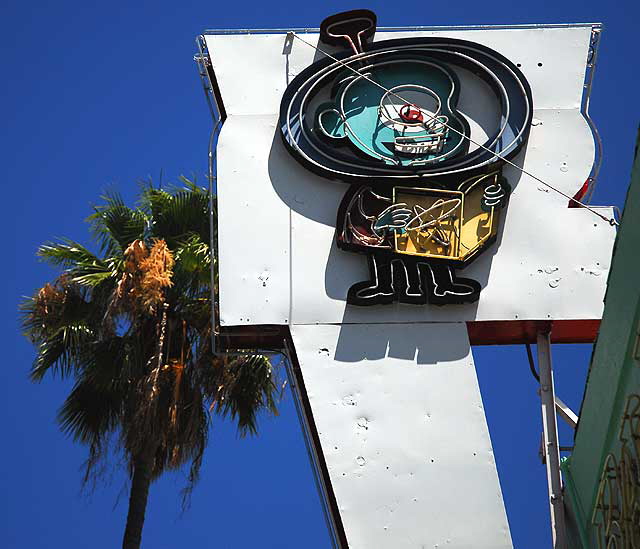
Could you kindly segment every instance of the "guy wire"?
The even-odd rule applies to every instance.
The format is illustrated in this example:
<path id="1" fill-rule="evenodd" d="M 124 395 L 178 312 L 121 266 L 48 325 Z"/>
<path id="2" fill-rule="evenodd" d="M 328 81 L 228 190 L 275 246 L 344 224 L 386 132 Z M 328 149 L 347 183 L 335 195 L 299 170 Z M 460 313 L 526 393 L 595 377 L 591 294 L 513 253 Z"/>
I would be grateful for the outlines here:
<path id="1" fill-rule="evenodd" d="M 615 217 L 608 218 L 588 205 L 570 196 L 499 154 L 454 128 L 445 122 L 441 122 L 443 126 L 484 150 L 528 176 L 581 207 L 589 211 L 604 221 L 608 222 L 611 226 L 618 226 L 619 224 Z M 320 48 L 303 39 L 294 32 L 288 33 L 302 42 L 378 87 L 387 93 L 395 97 L 404 103 L 413 106 L 432 120 L 437 118 L 418 106 L 408 101 L 393 91 L 388 89 L 357 69 L 352 67 L 348 64 L 332 55 Z"/>

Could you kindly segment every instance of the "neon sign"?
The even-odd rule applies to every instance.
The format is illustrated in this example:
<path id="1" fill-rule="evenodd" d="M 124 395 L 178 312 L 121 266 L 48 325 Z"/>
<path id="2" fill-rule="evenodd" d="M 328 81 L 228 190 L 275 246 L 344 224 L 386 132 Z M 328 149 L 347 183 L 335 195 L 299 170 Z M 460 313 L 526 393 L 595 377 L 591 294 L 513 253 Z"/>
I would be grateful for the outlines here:
<path id="1" fill-rule="evenodd" d="M 351 286 L 346 301 L 359 306 L 400 302 L 414 304 L 441 304 L 476 302 L 482 286 L 473 279 L 458 277 L 455 270 L 464 268 L 496 240 L 500 219 L 500 210 L 506 206 L 511 188 L 501 172 L 505 160 L 512 160 L 526 144 L 533 111 L 530 87 L 520 70 L 504 56 L 480 44 L 451 38 L 399 39 L 371 42 L 376 23 L 376 16 L 368 10 L 357 10 L 328 17 L 321 25 L 319 59 L 300 73 L 289 85 L 280 104 L 280 133 L 289 152 L 306 168 L 323 177 L 350 184 L 338 210 L 335 241 L 340 249 L 366 255 L 371 278 Z M 344 50 L 332 54 L 327 46 L 344 46 Z"/>

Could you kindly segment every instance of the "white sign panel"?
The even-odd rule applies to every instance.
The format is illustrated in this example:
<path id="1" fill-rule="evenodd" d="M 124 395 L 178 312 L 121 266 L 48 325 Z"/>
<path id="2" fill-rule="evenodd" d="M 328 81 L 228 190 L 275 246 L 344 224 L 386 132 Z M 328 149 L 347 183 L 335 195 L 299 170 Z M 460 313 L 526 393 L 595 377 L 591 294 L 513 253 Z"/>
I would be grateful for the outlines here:
<path id="1" fill-rule="evenodd" d="M 592 28 L 588 25 L 454 30 L 425 29 L 375 32 L 375 15 L 363 10 L 325 20 L 319 32 L 208 33 L 204 38 L 226 116 L 217 147 L 220 322 L 223 331 L 249 325 L 289 325 L 299 368 L 298 389 L 332 509 L 339 541 L 353 548 L 448 547 L 512 547 L 465 322 L 484 321 L 584 321 L 600 319 L 614 235 L 611 208 L 568 208 L 568 202 L 590 177 L 595 153 L 593 133 L 582 112 L 586 62 L 591 53 Z"/>
<path id="2" fill-rule="evenodd" d="M 279 105 L 287 83 L 322 54 L 296 39 L 286 48 L 287 35 L 280 34 L 207 34 L 206 41 L 228 117 L 222 128 L 217 151 L 218 165 L 220 284 L 220 321 L 223 326 L 254 324 L 301 324 L 357 322 L 583 319 L 599 319 L 615 228 L 584 209 L 567 209 L 568 200 L 509 165 L 503 171 L 513 189 L 495 244 L 460 274 L 478 280 L 483 288 L 477 303 L 445 307 L 393 305 L 368 308 L 346 306 L 348 287 L 368 276 L 365 256 L 338 251 L 334 240 L 337 210 L 348 185 L 312 174 L 296 162 L 285 149 L 278 132 Z M 594 139 L 580 108 L 584 82 L 584 68 L 589 50 L 591 27 L 448 31 L 376 32 L 375 40 L 439 36 L 465 39 L 489 46 L 517 63 L 531 85 L 534 109 L 528 144 L 513 162 L 572 197 L 588 177 L 594 161 Z M 302 34 L 305 40 L 317 45 L 318 34 Z M 601 210 L 609 218 L 612 214 L 609 207 Z"/>

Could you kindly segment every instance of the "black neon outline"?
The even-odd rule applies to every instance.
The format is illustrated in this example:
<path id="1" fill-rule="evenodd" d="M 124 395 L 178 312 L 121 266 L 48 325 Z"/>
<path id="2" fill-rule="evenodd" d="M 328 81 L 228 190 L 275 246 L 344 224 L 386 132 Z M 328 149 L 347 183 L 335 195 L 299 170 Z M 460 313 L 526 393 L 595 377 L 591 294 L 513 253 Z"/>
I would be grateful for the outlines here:
<path id="1" fill-rule="evenodd" d="M 335 37 L 328 34 L 328 27 L 335 24 L 339 24 L 341 20 L 357 19 L 370 20 L 371 27 L 362 32 L 362 37 L 366 40 L 372 38 L 375 34 L 377 23 L 377 16 L 373 11 L 366 9 L 357 9 L 348 11 L 337 13 L 327 17 L 322 21 L 319 29 L 320 35 L 320 39 L 323 43 L 335 46 L 344 46 L 344 39 Z M 357 29 L 350 29 L 353 33 Z"/>
<path id="2" fill-rule="evenodd" d="M 525 93 L 517 92 L 520 99 L 528 101 L 530 109 L 522 125 L 524 131 L 518 143 L 507 153 L 502 156 L 509 161 L 520 152 L 528 140 L 533 112 L 533 100 L 530 85 L 521 70 L 513 63 L 501 54 L 483 45 L 465 40 L 449 38 L 426 37 L 420 38 L 394 39 L 371 43 L 365 52 L 370 53 L 376 50 L 408 45 L 425 46 L 432 44 L 442 47 L 451 46 L 454 51 L 460 46 L 466 56 L 473 57 L 473 52 L 464 49 L 473 48 L 494 58 L 505 65 L 515 75 L 511 82 L 521 85 Z M 284 129 L 287 121 L 287 110 L 294 94 L 306 82 L 318 71 L 336 62 L 330 58 L 324 58 L 314 63 L 305 69 L 292 81 L 284 92 L 280 107 L 279 132 L 285 146 L 292 156 L 307 169 L 325 178 L 347 182 L 356 181 L 361 182 L 365 181 L 365 177 L 346 174 L 338 175 L 307 160 L 289 142 L 289 137 Z M 398 169 L 404 176 L 402 180 L 412 183 L 425 184 L 424 180 L 430 177 L 443 177 L 436 171 L 446 168 L 448 161 L 444 161 L 429 169 L 415 169 L 415 176 L 407 175 L 406 165 Z M 456 65 L 471 71 L 484 81 L 499 98 L 501 94 L 494 82 L 485 71 L 480 71 L 477 66 L 467 63 L 462 59 L 456 58 L 454 63 L 449 61 L 448 65 Z M 364 174 L 376 178 L 380 183 L 398 181 L 393 175 L 375 173 L 375 167 L 381 167 L 380 163 L 371 162 L 372 173 Z M 473 174 L 473 170 L 477 169 L 481 172 L 489 167 L 493 169 L 505 163 L 500 159 L 481 167 L 469 166 L 468 173 Z M 317 139 L 313 143 L 330 156 L 340 159 L 341 155 L 333 149 L 324 150 L 322 139 Z M 468 162 L 473 162 L 476 157 L 489 153 L 479 148 L 468 155 Z M 436 60 L 444 54 L 438 52 L 427 52 L 423 51 L 419 54 Z M 352 56 L 351 51 L 344 51 L 333 55 L 339 60 Z M 384 163 L 384 170 L 395 168 Z M 389 55 L 402 56 L 402 52 L 394 52 Z M 369 167 L 370 163 L 363 162 L 363 167 Z M 358 160 L 350 155 L 348 161 Z M 516 98 L 510 96 L 514 103 Z M 461 160 L 456 155 L 455 160 Z"/>

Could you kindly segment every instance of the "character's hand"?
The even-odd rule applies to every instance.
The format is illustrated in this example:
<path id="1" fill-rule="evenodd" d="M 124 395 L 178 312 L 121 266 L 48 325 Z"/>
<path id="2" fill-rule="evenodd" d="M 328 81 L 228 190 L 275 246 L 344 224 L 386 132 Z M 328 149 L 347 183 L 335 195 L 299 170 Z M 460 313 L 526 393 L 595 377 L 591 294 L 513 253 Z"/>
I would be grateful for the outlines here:
<path id="1" fill-rule="evenodd" d="M 496 178 L 496 182 L 489 185 L 484 188 L 483 196 L 481 202 L 481 207 L 483 211 L 489 211 L 493 208 L 501 208 L 505 206 L 508 200 L 509 195 L 511 191 L 511 187 L 504 177 Z"/>
<path id="2" fill-rule="evenodd" d="M 413 215 L 413 212 L 408 208 L 406 203 L 398 203 L 390 206 L 381 212 L 376 218 L 373 224 L 373 229 L 376 233 L 380 234 L 381 231 L 398 231 L 405 228 L 406 225 Z"/>

